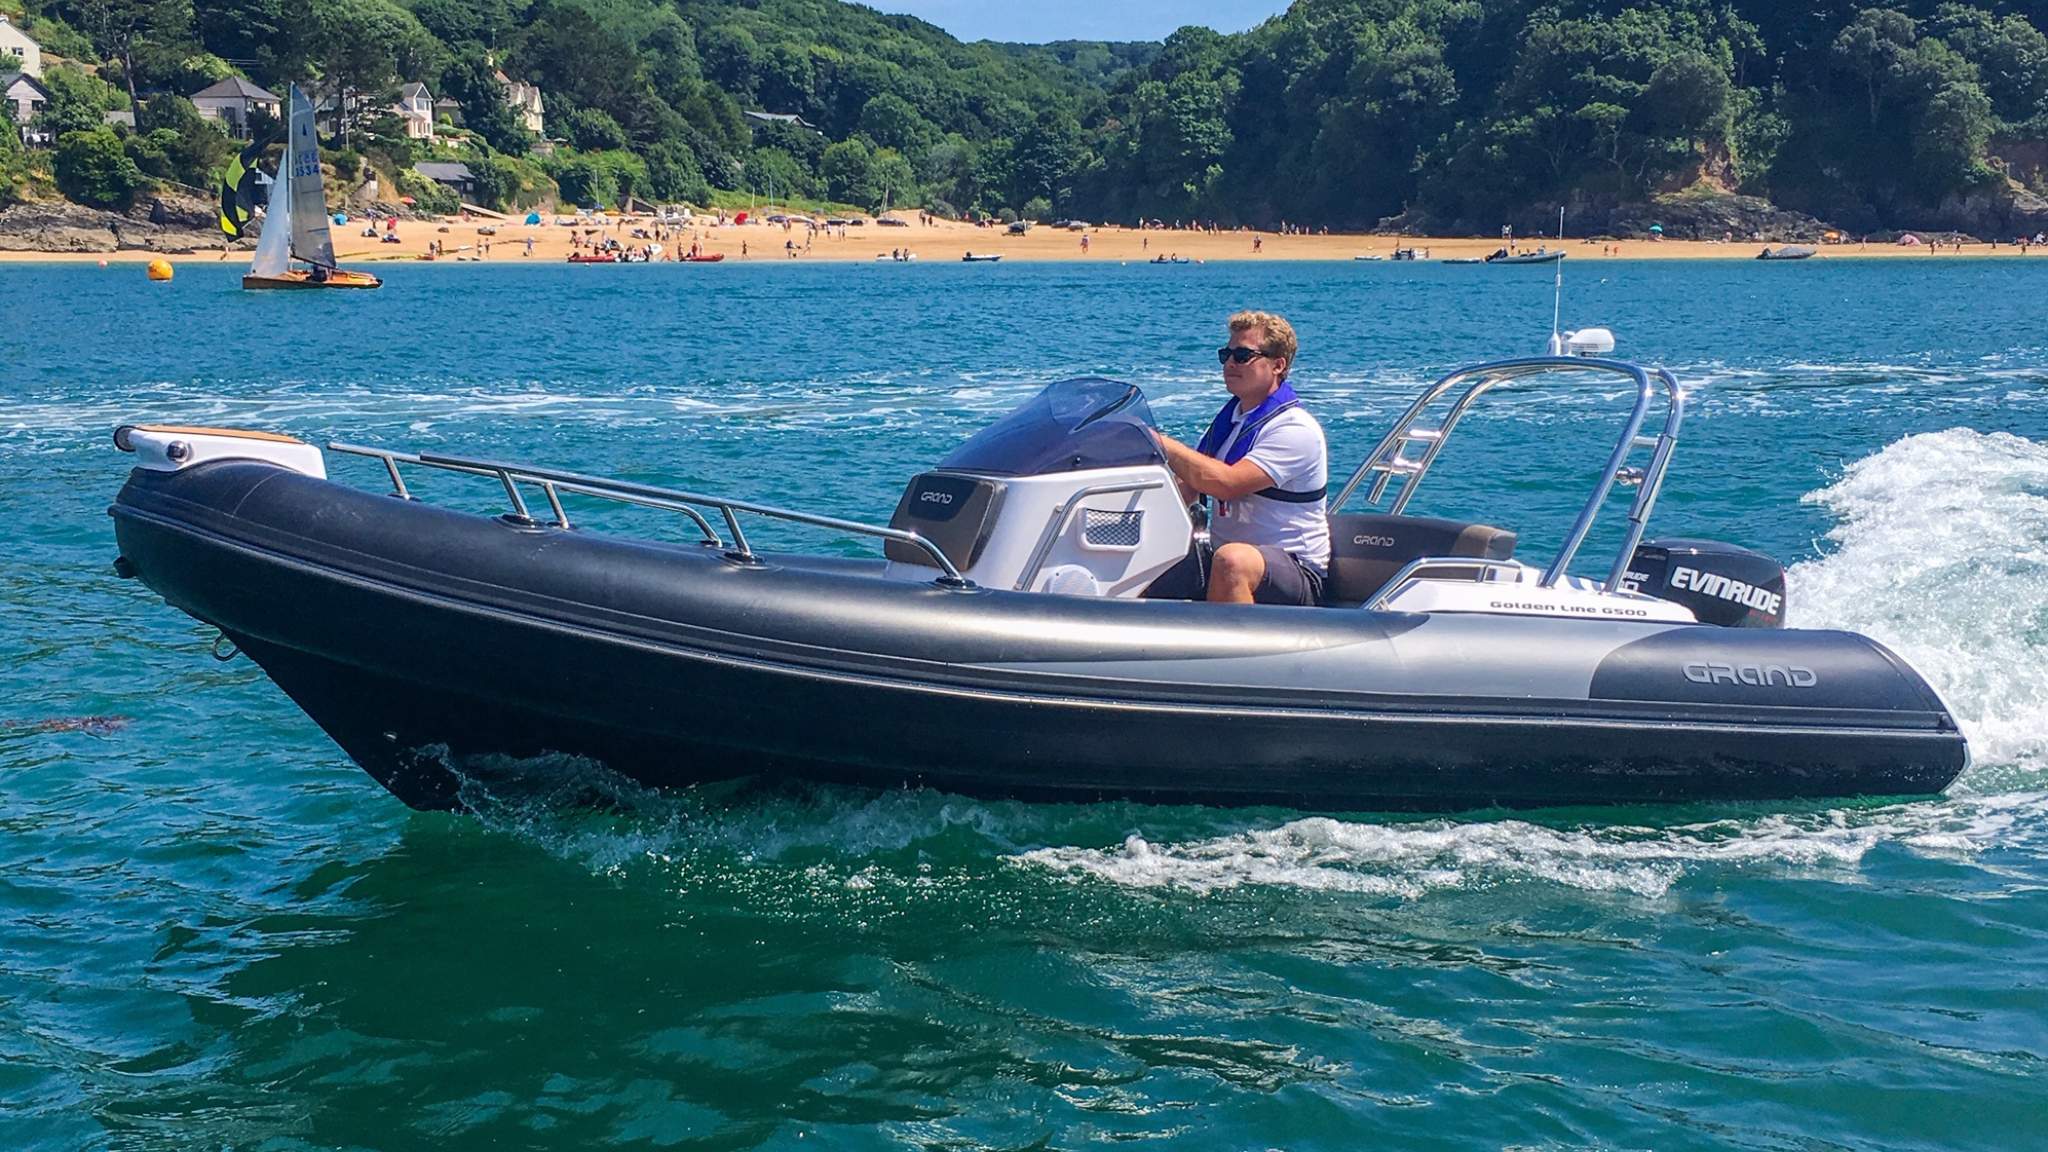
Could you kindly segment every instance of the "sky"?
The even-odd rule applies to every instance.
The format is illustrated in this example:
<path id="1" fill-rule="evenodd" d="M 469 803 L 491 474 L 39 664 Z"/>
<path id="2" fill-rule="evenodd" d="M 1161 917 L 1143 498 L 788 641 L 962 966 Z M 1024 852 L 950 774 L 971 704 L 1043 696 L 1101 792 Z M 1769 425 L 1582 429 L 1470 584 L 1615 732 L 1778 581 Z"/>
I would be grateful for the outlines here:
<path id="1" fill-rule="evenodd" d="M 1066 39 L 1111 40 L 1161 40 L 1181 26 L 1198 23 L 1226 32 L 1242 31 L 1286 9 L 1288 0 L 1026 0 L 1020 3 L 1009 0 L 861 0 L 879 11 L 914 15 L 965 41 L 984 39 L 1020 42 L 1042 42 Z"/>

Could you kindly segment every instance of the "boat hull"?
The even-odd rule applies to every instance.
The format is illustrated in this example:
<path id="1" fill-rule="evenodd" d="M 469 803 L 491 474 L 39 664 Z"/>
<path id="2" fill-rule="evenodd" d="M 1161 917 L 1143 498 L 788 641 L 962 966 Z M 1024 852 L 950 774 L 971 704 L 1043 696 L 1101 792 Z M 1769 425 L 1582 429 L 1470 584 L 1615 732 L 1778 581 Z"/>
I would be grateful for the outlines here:
<path id="1" fill-rule="evenodd" d="M 176 473 L 135 472 L 112 510 L 124 564 L 173 605 L 223 630 L 359 764 L 408 805 L 459 808 L 471 766 L 561 754 L 587 758 L 652 787 L 754 775 L 1036 799 L 1282 805 L 1319 811 L 1408 810 L 1931 793 L 1947 785 L 1966 763 L 1964 741 L 1932 692 L 1895 657 L 1861 636 L 1498 617 L 1443 618 L 1339 609 L 1235 608 L 944 589 L 878 579 L 863 562 L 783 558 L 749 567 L 704 548 L 642 544 L 447 512 L 248 463 L 214 462 Z M 1797 690 L 1768 670 L 1782 667 L 1820 682 Z"/>
<path id="2" fill-rule="evenodd" d="M 381 280 L 371 274 L 348 270 L 335 270 L 324 280 L 316 280 L 306 270 L 292 269 L 275 276 L 245 275 L 242 280 L 242 288 L 250 290 L 353 289 L 373 289 L 381 286 Z"/>

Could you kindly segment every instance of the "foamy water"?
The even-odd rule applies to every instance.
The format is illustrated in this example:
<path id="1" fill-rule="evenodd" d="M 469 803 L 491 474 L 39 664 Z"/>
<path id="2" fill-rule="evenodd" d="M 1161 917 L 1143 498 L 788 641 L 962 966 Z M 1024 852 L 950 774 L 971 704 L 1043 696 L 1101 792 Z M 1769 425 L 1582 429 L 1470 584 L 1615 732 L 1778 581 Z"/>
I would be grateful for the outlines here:
<path id="1" fill-rule="evenodd" d="M 2048 771 L 2048 444 L 2008 434 L 1955 429 L 1906 437 L 1849 466 L 1838 482 L 1804 497 L 1838 519 L 1826 536 L 1827 555 L 1795 564 L 1788 573 L 1788 626 L 1860 631 L 1886 644 L 1926 677 L 1955 714 L 1969 738 L 1976 767 L 1959 786 L 1968 791 L 1995 790 L 2015 781 L 2039 784 Z"/>
<path id="2" fill-rule="evenodd" d="M 1536 879 L 1578 890 L 1662 896 L 1690 870 L 1718 866 L 1851 869 L 1883 843 L 1921 852 L 1973 854 L 1992 847 L 2048 844 L 2048 612 L 2048 445 L 2008 434 L 1953 430 L 1906 437 L 1849 466 L 1839 481 L 1804 497 L 1837 517 L 1820 557 L 1793 564 L 1788 574 L 1788 625 L 1861 631 L 1886 644 L 1922 673 L 1946 701 L 1970 741 L 1974 766 L 1939 800 L 1878 808 L 1844 808 L 1797 816 L 1770 814 L 1659 828 L 1598 823 L 1559 828 L 1515 820 L 1391 824 L 1312 819 L 1192 841 L 1158 844 L 1135 832 L 1116 848 L 1047 847 L 1016 854 L 1017 864 L 1137 887 L 1172 887 L 1198 892 L 1258 884 L 1413 898 L 1441 889 Z"/>

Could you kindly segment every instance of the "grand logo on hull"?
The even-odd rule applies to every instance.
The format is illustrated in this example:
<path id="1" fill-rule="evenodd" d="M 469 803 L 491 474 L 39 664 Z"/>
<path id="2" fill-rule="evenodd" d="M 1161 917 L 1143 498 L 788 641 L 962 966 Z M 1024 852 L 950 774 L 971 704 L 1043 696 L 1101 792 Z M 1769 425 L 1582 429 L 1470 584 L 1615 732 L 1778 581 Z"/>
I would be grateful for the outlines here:
<path id="1" fill-rule="evenodd" d="M 1818 675 L 1805 666 L 1774 664 L 1752 664 L 1736 665 L 1720 662 L 1692 662 L 1683 665 L 1683 675 L 1691 682 L 1703 684 L 1734 684 L 1763 687 L 1781 685 L 1800 688 L 1815 687 Z"/>

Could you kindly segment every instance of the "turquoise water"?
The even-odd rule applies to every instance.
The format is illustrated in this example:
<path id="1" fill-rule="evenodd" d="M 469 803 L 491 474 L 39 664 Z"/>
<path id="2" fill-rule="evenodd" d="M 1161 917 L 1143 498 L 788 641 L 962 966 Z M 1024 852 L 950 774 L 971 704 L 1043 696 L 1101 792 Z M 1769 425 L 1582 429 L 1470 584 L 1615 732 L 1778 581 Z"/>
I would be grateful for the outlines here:
<path id="1" fill-rule="evenodd" d="M 1867 630 L 1921 668 L 1966 724 L 1977 762 L 1947 796 L 1914 802 L 1565 811 L 1426 820 L 1234 810 L 987 803 L 941 794 L 744 785 L 650 795 L 583 763 L 532 765 L 545 784 L 480 795 L 481 817 L 409 813 L 355 768 L 248 663 L 207 659 L 210 632 L 113 575 L 108 503 L 126 469 L 107 432 L 128 418 L 235 424 L 388 446 L 503 456 L 883 518 L 906 477 L 1050 378 L 1097 371 L 1142 383 L 1169 428 L 1192 436 L 1220 401 L 1212 350 L 1227 311 L 1256 304 L 1292 316 L 1305 341 L 1297 378 L 1347 471 L 1423 382 L 1464 362 L 1538 350 L 1549 325 L 1550 271 L 1428 265 L 395 267 L 377 294 L 244 295 L 227 268 L 187 264 L 162 286 L 133 269 L 8 267 L 0 314 L 0 502 L 8 535 L 0 596 L 0 1147 L 25 1148 L 923 1147 L 2019 1149 L 2048 1144 L 2048 334 L 2040 325 L 2048 264 L 1935 259 L 1567 267 L 1566 325 L 1611 324 L 1625 354 L 1674 368 L 1694 402 L 1654 531 L 1734 539 L 1790 562 L 1793 623 Z M 1469 421 L 1416 506 L 1517 527 L 1532 558 L 1563 532 L 1619 418 L 1615 393 L 1509 392 Z M 426 485 L 435 499 L 497 511 L 490 486 L 454 477 Z M 589 511 L 608 527 L 681 536 L 659 513 Z M 549 787 L 614 796 L 602 811 L 551 803 Z M 370 462 L 333 463 L 337 478 L 380 486 Z M 792 535 L 787 542 L 860 551 L 858 542 Z M 1611 531 L 1581 553 L 1597 575 Z"/>

